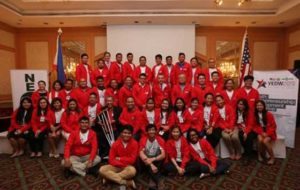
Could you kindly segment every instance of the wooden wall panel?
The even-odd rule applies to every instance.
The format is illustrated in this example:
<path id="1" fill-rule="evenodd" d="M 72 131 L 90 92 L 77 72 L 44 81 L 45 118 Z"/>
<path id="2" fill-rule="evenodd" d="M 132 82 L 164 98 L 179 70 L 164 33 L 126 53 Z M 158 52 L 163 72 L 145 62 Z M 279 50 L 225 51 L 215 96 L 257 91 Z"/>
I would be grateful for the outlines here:
<path id="1" fill-rule="evenodd" d="M 13 52 L 2 50 L 0 50 L 0 68 L 1 66 L 0 73 L 0 95 L 9 96 L 11 95 L 11 85 L 10 74 L 10 70 L 15 68 L 15 53 Z M 0 99 L 1 101 L 1 97 Z"/>
<path id="2" fill-rule="evenodd" d="M 49 70 L 50 66 L 49 61 L 49 53 L 48 42 L 38 42 L 30 41 L 25 43 L 26 59 L 26 68 L 35 69 L 44 69 Z"/>
<path id="3" fill-rule="evenodd" d="M 279 57 L 278 50 L 278 42 L 256 42 L 254 43 L 253 62 L 253 67 L 257 70 L 276 70 L 278 67 L 279 69 L 278 62 Z"/>

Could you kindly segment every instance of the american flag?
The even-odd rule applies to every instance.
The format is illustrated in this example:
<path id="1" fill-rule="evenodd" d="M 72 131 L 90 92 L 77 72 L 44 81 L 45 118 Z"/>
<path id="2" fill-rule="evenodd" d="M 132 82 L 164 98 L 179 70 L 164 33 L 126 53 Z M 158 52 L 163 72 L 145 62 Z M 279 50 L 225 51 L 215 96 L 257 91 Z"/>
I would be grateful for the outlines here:
<path id="1" fill-rule="evenodd" d="M 240 87 L 244 85 L 244 80 L 243 82 L 244 76 L 248 75 L 252 73 L 251 58 L 249 48 L 248 36 L 247 29 L 246 29 L 243 40 L 241 55 L 241 61 L 240 74 L 239 83 Z"/>

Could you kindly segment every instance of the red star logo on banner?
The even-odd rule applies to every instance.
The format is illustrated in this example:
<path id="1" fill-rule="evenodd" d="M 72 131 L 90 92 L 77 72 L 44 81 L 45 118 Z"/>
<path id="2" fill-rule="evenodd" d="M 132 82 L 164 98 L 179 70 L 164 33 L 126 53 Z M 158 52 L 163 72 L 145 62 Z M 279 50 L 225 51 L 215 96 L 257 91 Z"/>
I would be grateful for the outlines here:
<path id="1" fill-rule="evenodd" d="M 263 80 L 257 80 L 258 84 L 259 84 L 257 89 L 260 89 L 258 88 L 262 87 L 266 88 L 266 82 Z"/>

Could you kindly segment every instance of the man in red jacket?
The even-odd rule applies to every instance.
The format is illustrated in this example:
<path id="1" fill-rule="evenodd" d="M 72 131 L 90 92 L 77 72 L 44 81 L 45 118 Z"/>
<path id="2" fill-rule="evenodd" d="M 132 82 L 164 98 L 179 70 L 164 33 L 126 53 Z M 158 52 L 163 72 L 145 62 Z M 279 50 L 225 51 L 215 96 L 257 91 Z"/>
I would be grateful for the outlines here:
<path id="1" fill-rule="evenodd" d="M 191 85 L 187 82 L 186 75 L 184 73 L 180 73 L 178 77 L 178 84 L 174 85 L 172 89 L 171 98 L 173 106 L 174 105 L 177 98 L 182 98 L 184 101 L 186 105 L 190 105 L 190 103 L 192 96 L 192 89 L 193 89 Z"/>
<path id="2" fill-rule="evenodd" d="M 84 52 L 81 56 L 81 62 L 76 68 L 76 80 L 79 84 L 80 79 L 84 78 L 87 82 L 87 86 L 90 87 L 92 87 L 92 69 L 90 65 L 88 63 L 88 58 L 89 58 L 87 54 L 85 53 Z"/>
<path id="3" fill-rule="evenodd" d="M 134 85 L 132 91 L 132 95 L 134 98 L 136 104 L 140 109 L 141 110 L 145 108 L 146 103 L 147 99 L 151 97 L 152 95 L 150 84 L 146 83 L 146 75 L 145 73 L 141 73 L 139 77 L 139 82 L 135 84 Z"/>
<path id="4" fill-rule="evenodd" d="M 109 157 L 109 164 L 101 167 L 99 171 L 103 178 L 103 183 L 105 184 L 107 179 L 124 187 L 125 186 L 130 187 L 135 189 L 136 187 L 135 182 L 132 180 L 136 173 L 136 169 L 133 165 L 135 164 L 138 154 L 138 144 L 132 137 L 133 127 L 129 125 L 125 125 L 122 129 L 120 137 L 112 146 L 110 150 Z"/>
<path id="5" fill-rule="evenodd" d="M 127 60 L 123 65 L 123 79 L 124 79 L 128 76 L 130 76 L 132 79 L 134 76 L 135 64 L 133 62 L 133 55 L 132 53 L 128 53 L 127 56 Z"/>
<path id="6" fill-rule="evenodd" d="M 116 56 L 116 61 L 111 64 L 110 71 L 110 78 L 113 79 L 117 80 L 119 87 L 121 87 L 123 83 L 123 70 L 122 59 L 122 55 L 121 53 L 117 53 Z"/>
<path id="7" fill-rule="evenodd" d="M 73 98 L 77 100 L 79 107 L 81 110 L 85 108 L 88 104 L 89 98 L 90 93 L 92 92 L 91 88 L 88 87 L 87 84 L 86 80 L 83 77 L 79 82 L 79 86 L 72 91 L 71 96 Z"/>
<path id="8" fill-rule="evenodd" d="M 178 82 L 178 75 L 184 73 L 186 77 L 187 83 L 190 83 L 191 79 L 191 73 L 192 73 L 191 69 L 191 65 L 187 62 L 185 60 L 185 54 L 181 52 L 182 53 L 179 53 L 178 61 L 174 66 L 172 75 L 174 84 L 175 86 Z"/>
<path id="9" fill-rule="evenodd" d="M 216 62 L 214 58 L 210 58 L 208 61 L 208 68 L 204 69 L 203 72 L 206 76 L 207 82 L 212 81 L 212 73 L 214 72 L 218 72 L 219 76 L 220 83 L 224 84 L 222 83 L 224 83 L 224 78 L 222 73 L 220 69 L 216 68 Z"/>
<path id="10" fill-rule="evenodd" d="M 65 177 L 68 178 L 70 174 L 69 172 L 70 170 L 82 176 L 84 176 L 88 173 L 95 175 L 97 175 L 97 166 L 101 160 L 99 156 L 97 156 L 97 152 L 98 148 L 96 135 L 89 127 L 89 117 L 84 116 L 79 119 L 80 130 L 72 132 L 65 146 L 64 159 L 61 164 L 66 168 L 65 173 Z"/>

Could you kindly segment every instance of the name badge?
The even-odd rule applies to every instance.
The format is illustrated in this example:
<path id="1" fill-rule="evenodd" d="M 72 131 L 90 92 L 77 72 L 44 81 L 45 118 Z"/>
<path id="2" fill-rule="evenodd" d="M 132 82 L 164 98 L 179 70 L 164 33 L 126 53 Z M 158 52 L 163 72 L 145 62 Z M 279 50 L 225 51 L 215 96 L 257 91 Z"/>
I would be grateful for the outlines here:
<path id="1" fill-rule="evenodd" d="M 164 135 L 164 131 L 162 130 L 160 131 L 159 132 L 160 137 L 161 136 Z"/>
<path id="2" fill-rule="evenodd" d="M 66 97 L 66 100 L 70 100 L 70 96 L 68 94 Z"/>
<path id="3" fill-rule="evenodd" d="M 45 122 L 45 116 L 41 116 L 40 118 L 40 122 Z"/>
<path id="4" fill-rule="evenodd" d="M 184 121 L 183 117 L 179 117 L 179 123 L 182 123 L 180 124 L 184 123 Z"/>

